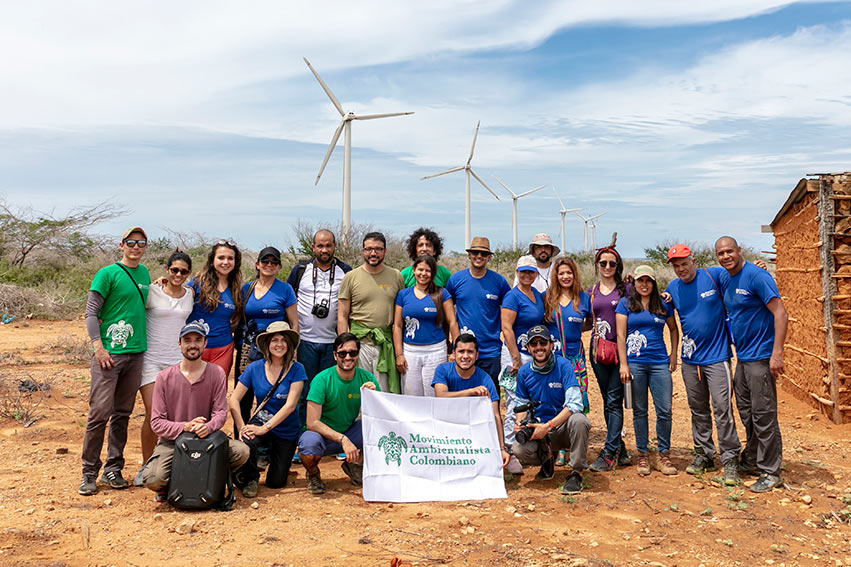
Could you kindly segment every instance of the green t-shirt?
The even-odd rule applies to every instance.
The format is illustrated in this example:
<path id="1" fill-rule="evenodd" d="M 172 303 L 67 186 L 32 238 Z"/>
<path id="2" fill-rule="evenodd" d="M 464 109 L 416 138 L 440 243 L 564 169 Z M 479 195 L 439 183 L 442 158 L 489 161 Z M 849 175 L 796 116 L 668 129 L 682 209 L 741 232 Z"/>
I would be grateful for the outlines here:
<path id="1" fill-rule="evenodd" d="M 145 304 L 151 279 L 148 270 L 143 264 L 133 268 L 125 267 L 132 276 L 133 281 L 118 264 L 112 264 L 101 269 L 95 274 L 90 289 L 104 297 L 104 304 L 99 312 L 101 341 L 106 350 L 113 354 L 138 353 L 147 351 Z M 143 293 L 140 298 L 139 289 Z"/>
<path id="2" fill-rule="evenodd" d="M 373 275 L 367 272 L 362 265 L 350 271 L 343 277 L 338 294 L 338 298 L 350 300 L 350 321 L 357 321 L 372 329 L 388 327 L 392 322 L 396 295 L 404 287 L 400 271 L 385 265 L 381 273 Z"/>
<path id="3" fill-rule="evenodd" d="M 375 384 L 377 390 L 381 391 L 378 383 L 372 374 L 359 367 L 355 367 L 355 373 L 352 379 L 346 381 L 340 377 L 336 365 L 317 374 L 311 382 L 307 400 L 323 406 L 320 421 L 335 431 L 342 433 L 349 429 L 359 415 L 361 408 L 361 386 L 369 381 Z"/>
<path id="4" fill-rule="evenodd" d="M 438 264 L 434 281 L 436 286 L 441 288 L 445 286 L 451 274 L 450 269 Z M 412 266 L 407 266 L 400 271 L 404 282 L 404 286 L 407 288 L 413 287 L 416 283 Z"/>

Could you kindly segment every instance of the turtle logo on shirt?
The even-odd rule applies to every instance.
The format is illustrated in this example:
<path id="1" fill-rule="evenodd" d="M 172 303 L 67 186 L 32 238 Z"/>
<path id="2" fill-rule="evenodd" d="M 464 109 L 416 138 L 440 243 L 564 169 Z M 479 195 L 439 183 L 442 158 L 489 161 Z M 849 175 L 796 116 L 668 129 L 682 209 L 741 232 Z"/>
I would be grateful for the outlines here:
<path id="1" fill-rule="evenodd" d="M 611 332 L 611 327 L 609 323 L 601 318 L 597 318 L 595 323 L 596 331 L 597 335 L 601 337 L 607 336 Z"/>
<path id="2" fill-rule="evenodd" d="M 647 338 L 637 330 L 635 330 L 626 338 L 627 351 L 627 355 L 634 354 L 638 357 L 642 348 L 647 346 Z"/>
<path id="3" fill-rule="evenodd" d="M 416 318 L 407 316 L 405 318 L 405 337 L 413 339 L 416 333 L 420 326 L 420 322 Z"/>
<path id="4" fill-rule="evenodd" d="M 109 326 L 106 333 L 107 338 L 111 337 L 111 347 L 116 348 L 114 347 L 126 348 L 128 339 L 133 336 L 134 333 L 133 326 L 121 319 L 120 321 Z"/>
<path id="5" fill-rule="evenodd" d="M 517 337 L 517 342 L 518 346 L 522 349 L 525 349 L 527 345 L 528 339 L 527 333 L 523 333 Z"/>
<path id="6" fill-rule="evenodd" d="M 189 322 L 201 325 L 205 330 L 208 335 L 210 331 L 209 323 L 208 325 L 204 320 L 205 319 L 199 319 Z"/>
<path id="7" fill-rule="evenodd" d="M 690 359 L 696 348 L 695 341 L 687 335 L 684 335 L 682 342 L 682 356 Z"/>
<path id="8" fill-rule="evenodd" d="M 460 329 L 459 334 L 469 334 L 475 336 L 475 335 L 474 331 L 470 329 L 466 326 L 464 326 Z"/>

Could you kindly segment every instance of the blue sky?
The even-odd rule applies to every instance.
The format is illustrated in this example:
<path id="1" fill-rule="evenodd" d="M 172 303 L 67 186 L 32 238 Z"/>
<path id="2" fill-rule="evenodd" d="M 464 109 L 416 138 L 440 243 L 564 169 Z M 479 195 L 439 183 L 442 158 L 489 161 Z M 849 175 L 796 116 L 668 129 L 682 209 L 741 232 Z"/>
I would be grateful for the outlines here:
<path id="1" fill-rule="evenodd" d="M 346 109 L 359 113 L 415 111 L 415 115 L 353 124 L 353 220 L 403 235 L 421 224 L 435 227 L 453 250 L 463 249 L 463 175 L 459 173 L 421 182 L 420 177 L 464 163 L 477 120 L 482 122 L 473 167 L 497 191 L 496 175 L 517 192 L 547 183 L 548 188 L 519 201 L 520 240 L 545 231 L 559 242 L 558 204 L 550 187 L 555 187 L 568 207 L 581 207 L 584 215 L 607 213 L 599 221 L 598 242 L 617 230 L 621 249 L 630 257 L 667 238 L 709 242 L 728 232 L 756 249 L 768 249 L 772 237 L 760 233 L 804 174 L 851 170 L 851 2 L 789 3 L 753 0 L 726 0 L 695 6 L 677 2 L 559 2 L 449 2 L 386 2 L 302 4 L 181 2 L 125 3 L 74 2 L 6 3 L 0 6 L 0 49 L 11 55 L 0 60 L 0 191 L 8 202 L 62 213 L 73 206 L 113 199 L 134 213 L 98 228 L 115 233 L 131 223 L 149 227 L 151 237 L 173 230 L 231 237 L 251 249 L 269 243 L 285 247 L 293 238 L 292 225 L 300 219 L 315 224 L 339 221 L 342 177 L 342 140 L 317 187 L 313 183 L 339 117 L 301 59 L 308 57 Z M 473 182 L 473 232 L 500 244 L 511 244 L 511 200 L 498 201 Z M 567 249 L 582 248 L 582 222 L 574 216 L 567 222 Z"/>

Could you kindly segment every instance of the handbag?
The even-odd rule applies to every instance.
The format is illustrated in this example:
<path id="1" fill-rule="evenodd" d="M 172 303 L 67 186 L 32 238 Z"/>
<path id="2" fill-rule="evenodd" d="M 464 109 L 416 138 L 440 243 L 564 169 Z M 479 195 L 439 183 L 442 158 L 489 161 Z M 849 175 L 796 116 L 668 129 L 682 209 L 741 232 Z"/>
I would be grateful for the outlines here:
<path id="1" fill-rule="evenodd" d="M 285 375 L 292 365 L 290 363 L 290 366 L 285 368 L 283 366 L 275 383 L 264 398 L 258 405 L 248 421 L 248 423 L 255 425 L 263 425 L 272 417 L 271 415 L 265 416 L 260 414 L 267 403 L 280 385 Z"/>
<path id="2" fill-rule="evenodd" d="M 618 363 L 618 354 L 617 343 L 601 337 L 597 331 L 596 322 L 596 318 L 593 305 L 594 301 L 594 290 L 598 288 L 599 284 L 592 289 L 591 299 L 592 318 L 594 322 L 592 334 L 592 344 L 593 356 L 597 363 L 611 365 Z"/>

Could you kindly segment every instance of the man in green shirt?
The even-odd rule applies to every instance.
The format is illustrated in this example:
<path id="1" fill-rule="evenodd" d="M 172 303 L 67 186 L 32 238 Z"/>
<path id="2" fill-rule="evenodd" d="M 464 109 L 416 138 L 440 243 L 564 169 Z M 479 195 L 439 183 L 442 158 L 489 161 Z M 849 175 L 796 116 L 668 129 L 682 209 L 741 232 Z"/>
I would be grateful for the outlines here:
<path id="1" fill-rule="evenodd" d="M 81 495 L 91 495 L 97 492 L 96 478 L 102 464 L 100 458 L 106 427 L 109 422 L 108 452 L 103 475 L 99 481 L 117 489 L 127 488 L 129 484 L 123 477 L 121 472 L 124 466 L 123 450 L 126 443 L 129 417 L 140 385 L 143 354 L 147 347 L 145 306 L 150 280 L 148 269 L 139 263 L 147 245 L 147 235 L 141 227 L 131 227 L 124 232 L 119 247 L 124 255 L 120 261 L 100 269 L 93 278 L 86 304 L 86 325 L 93 349 L 91 368 L 89 411 L 82 451 L 82 481 L 78 490 Z"/>
<path id="2" fill-rule="evenodd" d="M 346 459 L 342 464 L 342 469 L 356 487 L 362 485 L 363 444 L 360 415 L 361 405 L 361 389 L 381 390 L 372 374 L 356 366 L 361 346 L 359 339 L 351 333 L 346 332 L 339 335 L 332 346 L 336 365 L 321 372 L 314 377 L 307 399 L 307 429 L 299 439 L 298 452 L 307 473 L 308 489 L 311 494 L 320 494 L 325 492 L 318 465 L 323 456 L 341 453 L 345 453 Z"/>
<path id="3" fill-rule="evenodd" d="M 411 260 L 414 261 L 417 257 L 425 255 L 432 256 L 437 262 L 442 252 L 442 248 L 443 244 L 442 239 L 437 233 L 429 229 L 421 227 L 414 231 L 410 236 L 408 240 L 406 249 Z M 436 271 L 434 282 L 437 287 L 445 287 L 451 273 L 445 266 L 438 265 Z M 413 267 L 410 265 L 401 270 L 401 274 L 406 288 L 415 286 L 416 282 L 413 272 Z"/>

